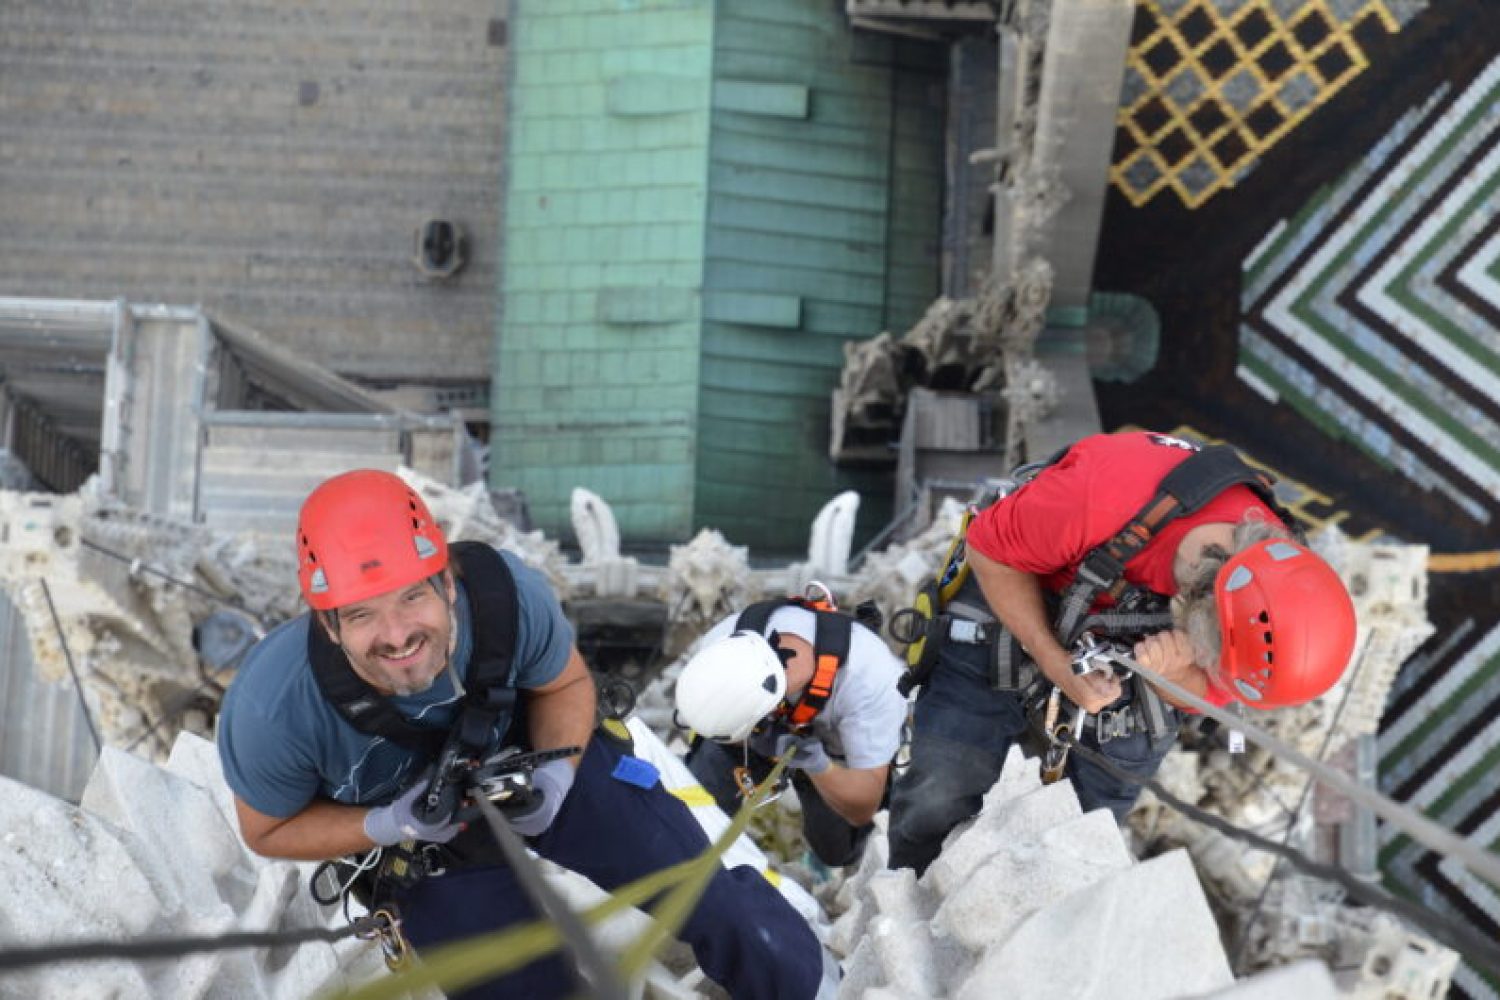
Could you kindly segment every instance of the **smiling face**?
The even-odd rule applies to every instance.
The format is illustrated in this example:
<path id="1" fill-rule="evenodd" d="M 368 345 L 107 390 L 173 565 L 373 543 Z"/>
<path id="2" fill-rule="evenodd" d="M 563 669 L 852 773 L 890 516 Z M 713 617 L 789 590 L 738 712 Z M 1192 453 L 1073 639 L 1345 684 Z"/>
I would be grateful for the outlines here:
<path id="1" fill-rule="evenodd" d="M 453 633 L 451 607 L 456 595 L 451 575 L 444 573 L 442 595 L 429 579 L 336 610 L 338 634 L 332 637 L 342 646 L 355 673 L 383 694 L 405 696 L 427 691 L 447 665 Z"/>

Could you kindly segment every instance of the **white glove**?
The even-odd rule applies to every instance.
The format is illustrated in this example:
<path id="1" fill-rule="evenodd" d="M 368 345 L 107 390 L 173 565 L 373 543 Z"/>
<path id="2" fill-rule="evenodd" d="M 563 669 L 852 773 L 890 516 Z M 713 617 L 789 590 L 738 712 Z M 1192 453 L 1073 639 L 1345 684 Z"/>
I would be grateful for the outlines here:
<path id="1" fill-rule="evenodd" d="M 787 758 L 787 767 L 811 774 L 821 773 L 831 767 L 831 761 L 820 740 L 813 735 L 800 735 L 790 732 L 771 730 L 751 736 L 751 749 L 765 757 L 776 759 Z"/>
<path id="2" fill-rule="evenodd" d="M 427 789 L 427 781 L 418 781 L 388 804 L 371 808 L 366 814 L 363 823 L 364 833 L 378 845 L 389 846 L 407 840 L 446 843 L 459 833 L 464 824 L 451 816 L 432 822 L 424 822 L 414 814 L 417 802 Z"/>
<path id="3" fill-rule="evenodd" d="M 533 796 L 523 810 L 514 813 L 507 811 L 506 817 L 512 829 L 522 837 L 535 837 L 546 831 L 555 819 L 575 780 L 576 770 L 567 758 L 547 761 L 535 769 L 531 776 Z"/>

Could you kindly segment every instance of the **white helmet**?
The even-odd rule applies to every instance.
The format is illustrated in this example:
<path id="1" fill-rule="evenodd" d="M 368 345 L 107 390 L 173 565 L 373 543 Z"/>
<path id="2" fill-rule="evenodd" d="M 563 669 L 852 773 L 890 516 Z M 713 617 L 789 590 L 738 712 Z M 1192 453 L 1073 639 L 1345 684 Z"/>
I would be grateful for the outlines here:
<path id="1" fill-rule="evenodd" d="M 786 674 L 780 658 L 764 637 L 752 631 L 740 631 L 701 650 L 689 660 L 676 681 L 676 705 L 680 721 L 706 738 L 721 742 L 736 743 L 746 739 L 754 727 L 780 704 L 786 693 Z"/>

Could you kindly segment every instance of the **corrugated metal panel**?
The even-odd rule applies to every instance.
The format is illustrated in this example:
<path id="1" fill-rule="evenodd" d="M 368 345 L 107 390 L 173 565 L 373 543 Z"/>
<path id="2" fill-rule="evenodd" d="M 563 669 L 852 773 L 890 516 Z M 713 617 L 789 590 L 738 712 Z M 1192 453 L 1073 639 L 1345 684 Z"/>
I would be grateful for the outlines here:
<path id="1" fill-rule="evenodd" d="M 513 67 L 501 306 L 494 377 L 491 486 L 524 489 L 534 523 L 557 535 L 569 531 L 569 496 L 573 486 L 587 486 L 610 502 L 622 532 L 630 540 L 681 540 L 691 528 L 709 111 L 713 0 L 631 5 L 606 0 L 551 0 L 517 5 L 512 27 Z"/>
<path id="2" fill-rule="evenodd" d="M 806 0 L 764 0 L 753 5 L 720 3 L 715 32 L 715 86 L 736 96 L 716 111 L 712 131 L 705 300 L 751 294 L 797 300 L 801 317 L 795 328 L 747 315 L 731 319 L 711 312 L 704 325 L 695 522 L 721 527 L 734 541 L 789 551 L 802 545 L 815 512 L 834 494 L 850 487 L 864 494 L 861 524 L 882 524 L 889 512 L 889 488 L 882 473 L 835 470 L 828 459 L 829 394 L 837 383 L 845 342 L 869 337 L 923 309 L 936 287 L 942 151 L 940 109 L 928 111 L 925 75 L 942 87 L 942 58 L 905 68 L 891 40 L 854 35 L 837 6 Z M 784 94 L 764 108 L 754 107 L 755 83 L 807 89 L 807 118 L 789 117 Z"/>
<path id="3" fill-rule="evenodd" d="M 459 418 L 416 415 L 395 410 L 357 386 L 270 343 L 255 332 L 216 323 L 196 308 L 0 297 L 0 440 L 14 440 L 15 457 L 50 488 L 66 493 L 97 469 L 104 493 L 142 511 L 237 529 L 288 532 L 305 493 L 328 474 L 360 466 L 391 468 L 404 463 L 444 483 L 458 482 Z M 81 472 L 62 484 L 47 475 L 58 464 L 49 456 L 65 448 Z"/>
<path id="4" fill-rule="evenodd" d="M 311 422 L 306 426 L 266 426 L 262 424 L 208 427 L 198 477 L 198 507 L 206 524 L 230 529 L 290 533 L 303 500 L 312 489 L 330 475 L 356 468 L 381 468 L 393 471 L 402 461 L 401 434 L 398 428 L 327 427 Z"/>
<path id="5" fill-rule="evenodd" d="M 0 773 L 69 801 L 77 802 L 92 770 L 97 755 L 78 696 L 71 682 L 49 682 L 37 676 L 24 620 L 4 592 L 0 590 Z"/>

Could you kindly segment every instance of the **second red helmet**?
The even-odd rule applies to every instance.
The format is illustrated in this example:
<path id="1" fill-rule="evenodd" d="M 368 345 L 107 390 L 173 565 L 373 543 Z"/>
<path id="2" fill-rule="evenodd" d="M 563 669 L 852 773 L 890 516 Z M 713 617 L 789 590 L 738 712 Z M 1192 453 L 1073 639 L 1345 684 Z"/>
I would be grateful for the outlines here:
<path id="1" fill-rule="evenodd" d="M 1217 575 L 1215 593 L 1222 640 L 1221 671 L 1237 697 L 1250 706 L 1264 709 L 1302 704 L 1328 691 L 1338 680 L 1349 663 L 1355 644 L 1357 628 L 1353 603 L 1341 579 L 1327 562 L 1294 540 L 1277 538 L 1259 542 L 1230 557 Z"/>

